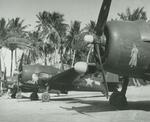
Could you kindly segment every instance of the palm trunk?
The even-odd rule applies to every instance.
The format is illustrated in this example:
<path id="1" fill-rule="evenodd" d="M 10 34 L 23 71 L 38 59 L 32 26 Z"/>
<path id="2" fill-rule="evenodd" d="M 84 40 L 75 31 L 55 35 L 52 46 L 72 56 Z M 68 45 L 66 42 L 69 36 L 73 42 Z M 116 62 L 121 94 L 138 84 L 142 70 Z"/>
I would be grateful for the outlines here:
<path id="1" fill-rule="evenodd" d="M 69 60 L 73 59 L 72 58 L 72 49 L 70 49 L 69 54 L 70 57 Z M 72 65 L 71 62 L 69 62 L 69 66 L 71 69 Z"/>
<path id="2" fill-rule="evenodd" d="M 27 64 L 31 64 L 30 55 L 30 50 L 28 53 L 27 60 Z"/>
<path id="3" fill-rule="evenodd" d="M 44 58 L 44 63 L 46 67 L 47 65 L 47 55 L 45 51 Z"/>
<path id="4" fill-rule="evenodd" d="M 47 58 L 46 47 L 44 43 L 43 47 L 44 51 L 44 65 L 47 66 Z"/>
<path id="5" fill-rule="evenodd" d="M 62 52 L 60 52 L 61 64 L 61 70 L 64 71 L 63 58 L 63 53 L 62 46 L 60 51 Z"/>
<path id="6" fill-rule="evenodd" d="M 74 50 L 73 55 L 72 65 L 71 65 L 73 68 L 75 61 L 76 50 Z"/>
<path id="7" fill-rule="evenodd" d="M 2 49 L 0 49 L 0 71 L 2 71 L 1 63 L 1 59 Z"/>
<path id="8" fill-rule="evenodd" d="M 3 82 L 1 80 L 0 85 L 0 94 L 3 94 Z"/>
<path id="9" fill-rule="evenodd" d="M 15 61 L 16 69 L 18 69 L 17 56 L 17 48 L 15 51 Z"/>
<path id="10" fill-rule="evenodd" d="M 56 55 L 57 51 L 56 53 L 57 50 L 55 45 L 54 57 L 54 64 L 56 64 Z"/>
<path id="11" fill-rule="evenodd" d="M 72 50 L 70 48 L 70 60 L 72 57 Z"/>
<path id="12" fill-rule="evenodd" d="M 10 75 L 12 78 L 12 74 L 13 64 L 13 50 L 11 50 L 11 64 Z"/>
<path id="13" fill-rule="evenodd" d="M 3 77 L 1 69 L 1 48 L 0 51 L 0 71 L 2 76 L 1 75 L 0 87 L 0 94 L 4 93 L 3 92 L 3 85 L 2 78 Z"/>

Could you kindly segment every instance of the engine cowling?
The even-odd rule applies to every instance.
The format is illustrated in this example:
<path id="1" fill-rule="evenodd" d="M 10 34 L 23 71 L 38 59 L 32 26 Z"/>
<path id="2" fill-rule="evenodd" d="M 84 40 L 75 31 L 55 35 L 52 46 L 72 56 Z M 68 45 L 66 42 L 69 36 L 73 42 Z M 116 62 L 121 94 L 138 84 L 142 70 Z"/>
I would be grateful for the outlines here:
<path id="1" fill-rule="evenodd" d="M 106 24 L 104 33 L 107 39 L 105 50 L 105 59 L 104 66 L 105 70 L 110 72 L 126 76 L 137 77 L 141 78 L 143 77 L 145 78 L 146 77 L 145 73 L 150 72 L 150 57 L 149 52 L 150 48 L 148 40 L 150 41 L 150 27 L 147 22 L 141 21 L 126 22 L 122 21 L 111 21 Z M 137 65 L 133 67 L 130 66 L 131 57 L 131 53 L 134 47 L 135 44 L 138 50 L 137 59 Z"/>

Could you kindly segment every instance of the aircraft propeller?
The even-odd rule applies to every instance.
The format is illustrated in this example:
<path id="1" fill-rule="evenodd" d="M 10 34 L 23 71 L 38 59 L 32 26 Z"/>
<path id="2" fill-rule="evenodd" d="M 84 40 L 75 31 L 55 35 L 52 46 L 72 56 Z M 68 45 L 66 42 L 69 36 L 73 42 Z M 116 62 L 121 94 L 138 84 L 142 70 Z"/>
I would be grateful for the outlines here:
<path id="1" fill-rule="evenodd" d="M 104 27 L 106 23 L 110 8 L 111 2 L 111 0 L 103 0 L 102 7 L 101 7 L 97 22 L 96 27 L 96 35 L 98 36 L 102 36 L 102 35 L 104 31 Z"/>
<path id="2" fill-rule="evenodd" d="M 103 0 L 103 1 L 99 14 L 97 22 L 95 29 L 96 33 L 96 38 L 99 39 L 98 41 L 93 39 L 93 43 L 92 41 L 92 37 L 89 36 L 91 35 L 85 35 L 84 39 L 85 41 L 91 43 L 91 41 L 94 45 L 94 51 L 97 55 L 98 61 L 100 65 L 100 69 L 101 69 L 104 82 L 104 84 L 106 92 L 106 96 L 108 99 L 108 87 L 105 76 L 105 72 L 103 66 L 102 57 L 101 59 L 102 54 L 101 56 L 101 51 L 100 49 L 102 45 L 102 42 L 104 42 L 103 33 L 104 35 L 104 29 L 108 16 L 110 8 L 111 2 L 111 0 Z"/>
<path id="3" fill-rule="evenodd" d="M 111 0 L 103 0 L 103 1 L 100 11 L 97 22 L 96 27 L 96 34 L 98 37 L 102 37 L 102 36 L 104 32 L 104 27 L 106 23 L 108 16 L 110 8 L 111 2 Z M 95 50 L 98 56 L 100 67 L 102 71 L 102 75 L 104 80 L 104 83 L 106 91 L 106 96 L 108 99 L 108 85 L 106 81 L 104 68 L 103 67 L 101 56 L 100 47 L 98 43 L 95 43 Z"/>

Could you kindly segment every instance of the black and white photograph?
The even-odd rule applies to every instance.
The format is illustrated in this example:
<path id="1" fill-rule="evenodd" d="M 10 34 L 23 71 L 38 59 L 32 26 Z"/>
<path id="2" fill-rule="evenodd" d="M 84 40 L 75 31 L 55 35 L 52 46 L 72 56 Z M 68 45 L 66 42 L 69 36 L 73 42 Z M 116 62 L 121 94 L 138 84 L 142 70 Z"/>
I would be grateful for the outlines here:
<path id="1" fill-rule="evenodd" d="M 0 122 L 149 122 L 150 120 L 150 0 L 0 0 Z"/>

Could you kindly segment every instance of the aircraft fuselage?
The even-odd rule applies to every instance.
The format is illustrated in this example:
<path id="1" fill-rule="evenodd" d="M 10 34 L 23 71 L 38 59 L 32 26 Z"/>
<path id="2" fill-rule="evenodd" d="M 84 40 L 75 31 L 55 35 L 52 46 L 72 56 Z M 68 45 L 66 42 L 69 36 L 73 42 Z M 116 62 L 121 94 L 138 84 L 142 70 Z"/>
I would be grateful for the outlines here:
<path id="1" fill-rule="evenodd" d="M 150 25 L 147 23 L 143 21 L 135 21 L 131 22 L 127 21 L 111 21 L 106 24 L 105 31 L 106 40 L 107 40 L 106 44 L 105 57 L 104 66 L 105 70 L 113 73 L 125 76 L 141 78 L 148 80 L 150 79 L 150 53 L 149 55 L 150 49 Z M 134 52 L 132 57 L 132 52 Z M 133 57 L 133 61 L 132 63 L 132 59 Z"/>

